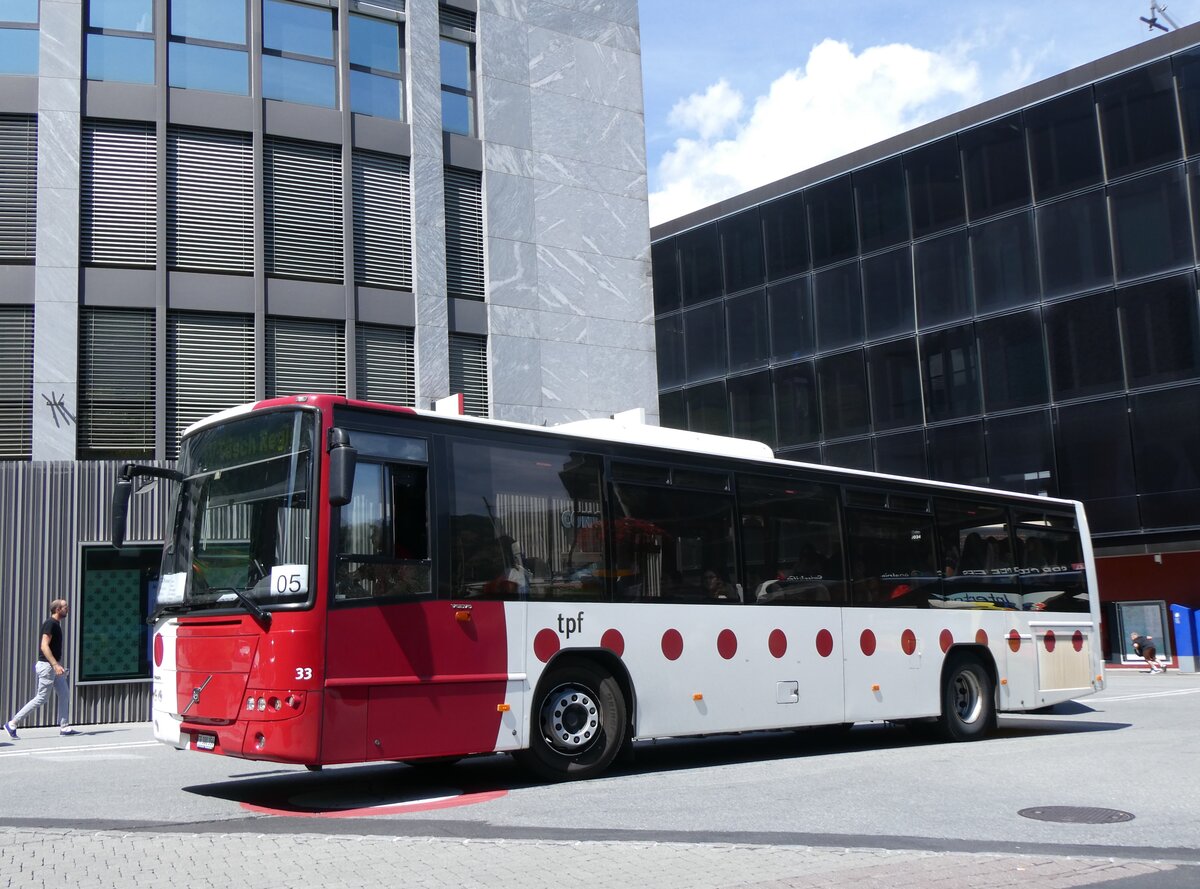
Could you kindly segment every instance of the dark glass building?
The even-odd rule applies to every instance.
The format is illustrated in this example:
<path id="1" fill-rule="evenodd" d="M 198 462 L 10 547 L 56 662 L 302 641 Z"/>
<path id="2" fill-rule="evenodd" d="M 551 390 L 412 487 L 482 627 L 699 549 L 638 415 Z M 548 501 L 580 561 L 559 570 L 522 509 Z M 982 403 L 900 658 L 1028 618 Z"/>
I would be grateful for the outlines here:
<path id="1" fill-rule="evenodd" d="M 785 458 L 1080 499 L 1087 504 L 1105 600 L 1144 604 L 1109 611 L 1110 639 L 1126 638 L 1125 626 L 1165 636 L 1166 602 L 1200 607 L 1200 253 L 1200 26 L 1190 26 L 653 229 L 652 248 L 662 424 L 764 440 Z"/>

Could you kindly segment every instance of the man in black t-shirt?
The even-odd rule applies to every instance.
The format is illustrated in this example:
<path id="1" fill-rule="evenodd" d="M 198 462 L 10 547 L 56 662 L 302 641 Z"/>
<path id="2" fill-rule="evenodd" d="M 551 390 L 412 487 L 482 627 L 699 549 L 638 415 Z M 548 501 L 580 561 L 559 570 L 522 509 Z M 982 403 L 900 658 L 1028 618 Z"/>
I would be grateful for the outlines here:
<path id="1" fill-rule="evenodd" d="M 55 599 L 50 604 L 50 617 L 45 620 L 40 629 L 40 641 L 38 649 L 38 659 L 35 665 L 37 688 L 36 695 L 5 724 L 4 728 L 12 739 L 17 740 L 17 724 L 28 714 L 42 705 L 53 687 L 57 698 L 58 720 L 61 735 L 74 735 L 78 732 L 70 726 L 68 720 L 69 693 L 65 668 L 62 664 L 62 621 L 70 610 L 65 599 Z"/>
<path id="2" fill-rule="evenodd" d="M 1156 648 L 1152 636 L 1131 632 L 1131 638 L 1132 646 L 1135 653 L 1143 658 L 1149 666 L 1151 673 L 1163 673 L 1166 669 L 1158 662 Z"/>

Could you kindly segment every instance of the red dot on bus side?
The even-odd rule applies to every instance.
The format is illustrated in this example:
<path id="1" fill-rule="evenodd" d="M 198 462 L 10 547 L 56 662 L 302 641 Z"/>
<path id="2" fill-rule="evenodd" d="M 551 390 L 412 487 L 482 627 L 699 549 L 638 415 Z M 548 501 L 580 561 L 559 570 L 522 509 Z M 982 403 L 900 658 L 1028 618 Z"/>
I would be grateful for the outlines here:
<path id="1" fill-rule="evenodd" d="M 823 629 L 816 635 L 816 650 L 821 657 L 828 657 L 832 654 L 833 648 L 833 638 L 831 633 L 827 629 Z"/>
<path id="2" fill-rule="evenodd" d="M 1056 645 L 1056 638 L 1054 632 L 1051 630 L 1047 630 L 1044 637 L 1044 644 L 1047 652 L 1054 652 Z"/>
<path id="3" fill-rule="evenodd" d="M 164 656 L 164 642 L 161 634 L 156 634 L 154 638 L 154 653 L 153 653 L 155 665 L 161 667 Z"/>
<path id="4" fill-rule="evenodd" d="M 776 658 L 781 658 L 786 654 L 787 646 L 787 637 L 783 630 L 777 628 L 772 631 L 769 637 L 768 644 L 770 653 Z"/>
<path id="5" fill-rule="evenodd" d="M 903 652 L 909 656 L 915 654 L 917 640 L 914 632 L 910 629 L 905 629 L 901 636 L 901 644 Z"/>
<path id="6" fill-rule="evenodd" d="M 872 656 L 876 650 L 877 642 L 875 635 L 870 629 L 864 629 L 860 636 L 860 647 L 864 655 L 868 656 Z"/>
<path id="7" fill-rule="evenodd" d="M 1072 645 L 1075 651 L 1078 652 L 1082 651 L 1084 640 L 1083 634 L 1080 630 L 1076 630 L 1073 635 L 1072 640 Z"/>
<path id="8" fill-rule="evenodd" d="M 1008 635 L 1008 644 L 1011 651 L 1015 653 L 1019 651 L 1021 644 L 1020 634 L 1016 629 L 1012 629 Z"/>
<path id="9" fill-rule="evenodd" d="M 558 634 L 553 629 L 545 628 L 536 634 L 534 642 L 534 654 L 541 662 L 546 663 L 559 651 L 560 643 Z"/>
<path id="10" fill-rule="evenodd" d="M 622 634 L 617 629 L 608 629 L 603 634 L 601 638 L 601 646 L 611 651 L 620 658 L 623 654 L 625 644 Z"/>
<path id="11" fill-rule="evenodd" d="M 725 629 L 718 635 L 717 644 L 717 648 L 721 657 L 727 660 L 731 659 L 735 656 L 738 644 L 736 635 L 731 629 Z"/>
<path id="12" fill-rule="evenodd" d="M 678 630 L 670 629 L 663 633 L 661 644 L 662 652 L 667 659 L 672 661 L 676 660 L 681 656 L 684 646 L 683 639 Z"/>
<path id="13" fill-rule="evenodd" d="M 987 632 L 982 628 L 976 631 L 975 638 L 976 643 L 983 646 L 987 646 L 989 641 Z"/>
<path id="14" fill-rule="evenodd" d="M 954 638 L 952 632 L 948 629 L 942 629 L 939 639 L 940 648 L 944 653 L 948 652 L 949 648 L 954 644 Z"/>

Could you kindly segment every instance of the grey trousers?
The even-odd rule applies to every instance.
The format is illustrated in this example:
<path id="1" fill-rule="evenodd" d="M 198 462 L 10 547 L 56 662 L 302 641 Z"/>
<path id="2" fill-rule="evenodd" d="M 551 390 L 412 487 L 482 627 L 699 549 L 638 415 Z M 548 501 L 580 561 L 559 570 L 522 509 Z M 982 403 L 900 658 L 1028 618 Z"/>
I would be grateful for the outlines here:
<path id="1" fill-rule="evenodd" d="M 58 723 L 60 727 L 68 726 L 69 689 L 66 675 L 56 675 L 53 668 L 48 662 L 38 660 L 35 666 L 37 681 L 37 689 L 34 697 L 19 710 L 11 719 L 11 724 L 17 726 L 24 717 L 44 703 L 51 689 L 55 691 L 57 701 Z"/>

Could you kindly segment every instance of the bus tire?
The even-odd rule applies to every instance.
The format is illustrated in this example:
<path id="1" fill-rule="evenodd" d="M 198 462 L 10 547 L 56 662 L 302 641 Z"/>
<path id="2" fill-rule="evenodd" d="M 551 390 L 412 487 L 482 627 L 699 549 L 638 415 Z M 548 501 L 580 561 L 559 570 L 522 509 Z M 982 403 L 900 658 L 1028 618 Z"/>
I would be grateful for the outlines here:
<path id="1" fill-rule="evenodd" d="M 985 666 L 974 658 L 961 656 L 951 660 L 944 674 L 942 694 L 942 712 L 938 722 L 941 735 L 948 741 L 972 741 L 985 737 L 995 723 L 995 707 L 993 682 Z"/>
<path id="2" fill-rule="evenodd" d="M 517 759 L 526 768 L 543 778 L 554 781 L 585 779 L 598 775 L 610 765 L 623 746 L 628 721 L 626 703 L 617 680 L 607 671 L 587 661 L 570 661 L 550 668 L 542 678 L 532 714 L 529 749 L 517 752 Z"/>

